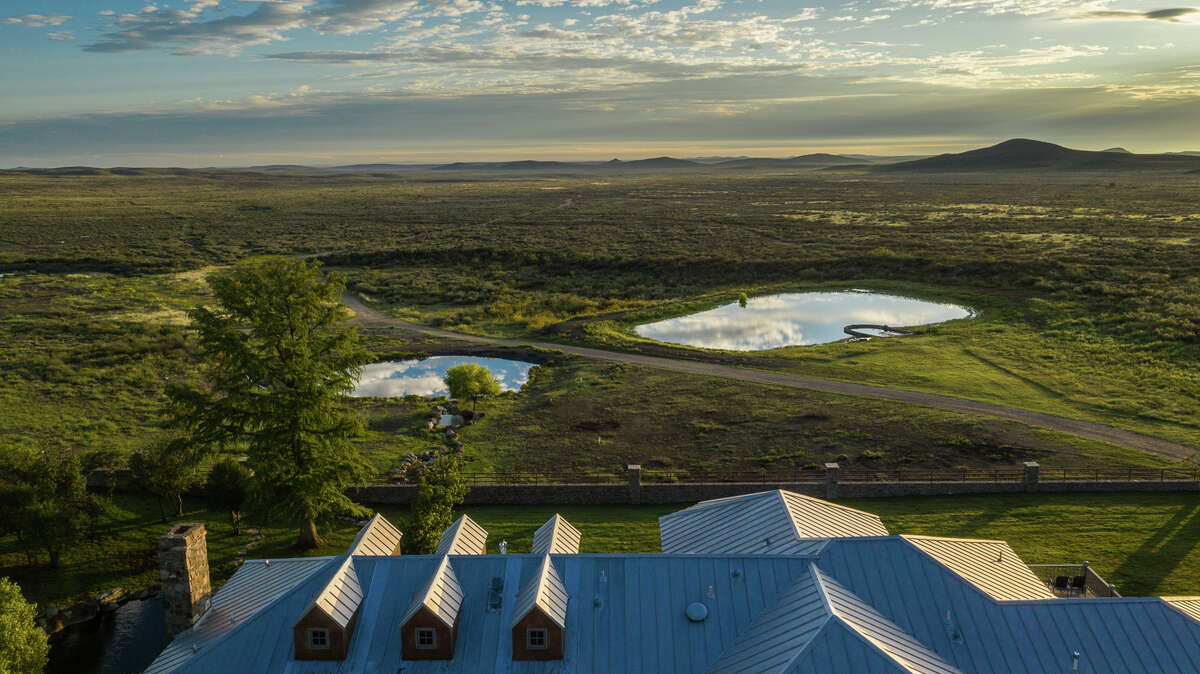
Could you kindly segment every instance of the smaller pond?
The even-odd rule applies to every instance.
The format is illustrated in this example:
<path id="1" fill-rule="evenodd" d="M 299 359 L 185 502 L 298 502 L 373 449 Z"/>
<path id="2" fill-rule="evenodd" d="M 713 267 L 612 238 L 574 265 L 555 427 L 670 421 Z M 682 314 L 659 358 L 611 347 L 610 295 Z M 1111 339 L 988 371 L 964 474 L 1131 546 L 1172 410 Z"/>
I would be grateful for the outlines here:
<path id="1" fill-rule="evenodd" d="M 695 314 L 638 326 L 634 330 L 640 336 L 663 342 L 713 349 L 752 351 L 800 345 L 824 344 L 847 338 L 844 327 L 853 324 L 868 324 L 904 327 L 933 324 L 972 316 L 972 311 L 962 306 L 857 290 L 847 291 L 779 294 L 750 299 L 744 308 L 736 302 Z"/>
<path id="2" fill-rule="evenodd" d="M 383 362 L 367 364 L 352 395 L 358 397 L 400 397 L 406 395 L 431 396 L 448 395 L 443 379 L 447 369 L 465 363 L 476 363 L 485 366 L 499 382 L 503 391 L 518 391 L 528 380 L 528 374 L 534 363 L 506 359 L 465 356 L 434 356 L 427 359 Z"/>
<path id="3" fill-rule="evenodd" d="M 167 643 L 164 608 L 161 599 L 129 601 L 110 613 L 105 613 L 94 620 L 71 626 L 53 637 L 46 674 L 123 674 L 143 671 L 150 665 Z"/>

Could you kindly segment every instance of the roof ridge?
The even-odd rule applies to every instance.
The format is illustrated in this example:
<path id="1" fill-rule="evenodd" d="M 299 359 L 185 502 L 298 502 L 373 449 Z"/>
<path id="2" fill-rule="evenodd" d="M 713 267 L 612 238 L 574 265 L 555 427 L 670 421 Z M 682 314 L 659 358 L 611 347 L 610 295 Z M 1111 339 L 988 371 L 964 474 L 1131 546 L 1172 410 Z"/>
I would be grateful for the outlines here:
<path id="1" fill-rule="evenodd" d="M 866 515 L 872 518 L 877 518 L 879 514 L 858 509 L 838 503 L 834 501 L 815 497 L 789 490 L 779 489 L 776 491 L 784 492 L 809 500 L 833 506 L 842 509 Z"/>
<path id="2" fill-rule="evenodd" d="M 871 635 L 867 627 L 858 625 L 853 621 L 842 614 L 828 595 L 825 583 L 828 583 L 846 597 L 848 601 L 852 601 L 873 619 L 881 620 L 885 627 L 894 628 L 899 640 L 911 647 L 915 646 L 923 651 L 922 656 L 932 660 L 943 670 L 949 672 L 962 672 L 929 646 L 918 639 L 862 598 L 833 578 L 814 568 L 818 584 L 826 599 L 832 618 L 900 668 L 914 674 L 925 674 L 925 668 L 917 669 L 903 658 L 896 654 L 879 639 Z"/>
<path id="3" fill-rule="evenodd" d="M 901 538 L 921 540 L 933 540 L 997 544 L 1011 547 L 1007 542 L 1001 539 L 982 539 L 936 536 L 917 534 L 898 534 Z"/>

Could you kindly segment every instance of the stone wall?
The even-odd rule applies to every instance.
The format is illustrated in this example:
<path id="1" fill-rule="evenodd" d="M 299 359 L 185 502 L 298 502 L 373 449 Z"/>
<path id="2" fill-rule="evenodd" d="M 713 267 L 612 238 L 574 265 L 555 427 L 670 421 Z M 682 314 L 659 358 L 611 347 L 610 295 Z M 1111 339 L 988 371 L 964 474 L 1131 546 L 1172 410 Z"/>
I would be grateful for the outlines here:
<path id="1" fill-rule="evenodd" d="M 1005 481 L 976 480 L 935 482 L 844 482 L 838 480 L 839 466 L 835 463 L 826 465 L 825 479 L 821 482 L 685 483 L 642 483 L 640 466 L 630 465 L 628 482 L 624 484 L 600 484 L 476 485 L 471 488 L 464 505 L 528 505 L 679 504 L 768 490 L 783 489 L 820 498 L 860 498 L 981 494 L 1099 492 L 1163 492 L 1200 490 L 1200 484 L 1192 480 L 1102 481 L 1092 480 L 1064 481 L 1041 481 L 1039 464 L 1030 462 L 1025 465 L 1024 479 Z M 379 505 L 408 505 L 416 500 L 416 485 L 371 485 L 350 490 L 350 496 L 360 503 Z"/>

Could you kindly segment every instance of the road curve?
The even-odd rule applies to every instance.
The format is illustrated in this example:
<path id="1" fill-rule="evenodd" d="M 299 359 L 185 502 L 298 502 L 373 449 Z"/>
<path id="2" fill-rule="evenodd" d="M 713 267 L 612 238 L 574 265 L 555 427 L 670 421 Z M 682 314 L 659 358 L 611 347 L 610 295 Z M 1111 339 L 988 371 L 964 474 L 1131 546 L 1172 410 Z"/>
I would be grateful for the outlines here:
<path id="1" fill-rule="evenodd" d="M 1002 418 L 1158 455 L 1175 460 L 1192 460 L 1198 452 L 1195 448 L 1179 443 L 1098 423 L 1072 419 L 949 396 L 799 375 L 734 367 L 698 361 L 681 360 L 564 344 L 517 339 L 492 338 L 449 331 L 391 318 L 364 304 L 347 290 L 342 299 L 364 326 L 397 327 L 424 334 L 498 346 L 513 347 L 528 346 L 562 352 L 594 359 L 632 364 L 678 372 L 712 376 L 821 392 L 865 397 L 914 404 L 956 412 Z"/>

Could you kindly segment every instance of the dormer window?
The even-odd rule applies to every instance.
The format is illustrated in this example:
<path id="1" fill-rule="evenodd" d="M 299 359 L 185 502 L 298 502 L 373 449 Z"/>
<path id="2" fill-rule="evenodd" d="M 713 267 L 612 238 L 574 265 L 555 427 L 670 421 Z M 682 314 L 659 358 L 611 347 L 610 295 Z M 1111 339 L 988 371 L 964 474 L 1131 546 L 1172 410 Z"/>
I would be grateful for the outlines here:
<path id="1" fill-rule="evenodd" d="M 436 631 L 431 628 L 417 628 L 415 631 L 415 644 L 418 649 L 425 650 L 431 650 L 436 648 Z"/>
<path id="2" fill-rule="evenodd" d="M 308 642 L 309 647 L 313 649 L 329 649 L 329 634 L 327 629 L 312 628 L 307 630 Z"/>
<path id="3" fill-rule="evenodd" d="M 526 630 L 526 647 L 532 650 L 543 650 L 547 648 L 547 630 L 543 628 L 531 628 Z"/>

